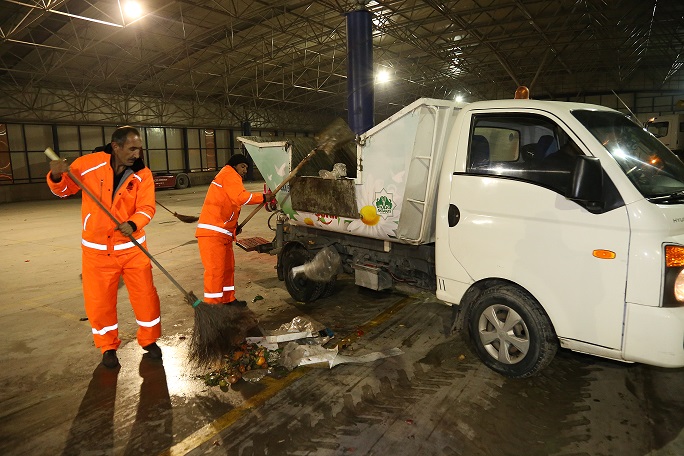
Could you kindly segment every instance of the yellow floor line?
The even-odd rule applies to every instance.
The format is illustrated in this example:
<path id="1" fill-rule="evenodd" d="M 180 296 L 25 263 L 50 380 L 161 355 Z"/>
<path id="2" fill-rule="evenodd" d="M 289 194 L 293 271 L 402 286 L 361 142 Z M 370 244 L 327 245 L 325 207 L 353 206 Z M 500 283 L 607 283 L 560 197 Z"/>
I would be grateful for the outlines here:
<path id="1" fill-rule="evenodd" d="M 265 377 L 262 381 L 267 387 L 251 398 L 245 401 L 244 405 L 233 409 L 214 421 L 209 423 L 175 445 L 161 453 L 159 456 L 180 456 L 184 455 L 210 440 L 222 431 L 236 422 L 251 409 L 258 407 L 306 374 L 311 368 L 299 367 L 281 380 Z M 388 319 L 416 299 L 409 296 L 404 298 L 381 313 L 374 318 L 358 328 L 361 332 L 357 331 L 341 339 L 339 343 L 341 347 L 350 345 L 365 333 Z"/>

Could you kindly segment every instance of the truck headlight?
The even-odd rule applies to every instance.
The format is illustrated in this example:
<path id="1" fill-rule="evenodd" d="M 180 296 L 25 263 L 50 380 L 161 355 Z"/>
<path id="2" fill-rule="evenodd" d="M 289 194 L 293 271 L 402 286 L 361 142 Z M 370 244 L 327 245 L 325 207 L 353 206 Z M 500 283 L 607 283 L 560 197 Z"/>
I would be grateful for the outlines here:
<path id="1" fill-rule="evenodd" d="M 684 246 L 672 245 L 665 245 L 665 273 L 664 282 L 663 307 L 671 307 L 684 306 Z"/>

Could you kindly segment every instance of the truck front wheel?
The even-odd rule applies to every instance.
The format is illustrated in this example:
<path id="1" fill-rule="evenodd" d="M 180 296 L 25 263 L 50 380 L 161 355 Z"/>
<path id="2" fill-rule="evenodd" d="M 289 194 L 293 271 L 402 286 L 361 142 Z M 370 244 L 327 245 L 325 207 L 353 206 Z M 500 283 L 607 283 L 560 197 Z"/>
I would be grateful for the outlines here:
<path id="1" fill-rule="evenodd" d="M 493 370 L 509 378 L 522 378 L 531 376 L 537 373 L 551 362 L 558 348 L 558 341 L 549 318 L 534 298 L 524 291 L 511 285 L 499 285 L 484 290 L 471 306 L 468 312 L 466 322 L 473 347 L 482 362 Z"/>
<path id="2" fill-rule="evenodd" d="M 297 301 L 304 302 L 312 302 L 319 298 L 323 292 L 326 284 L 310 280 L 303 274 L 299 274 L 293 277 L 292 268 L 302 265 L 311 260 L 309 252 L 301 246 L 291 248 L 285 251 L 282 256 L 283 274 L 286 287 L 291 297 Z"/>

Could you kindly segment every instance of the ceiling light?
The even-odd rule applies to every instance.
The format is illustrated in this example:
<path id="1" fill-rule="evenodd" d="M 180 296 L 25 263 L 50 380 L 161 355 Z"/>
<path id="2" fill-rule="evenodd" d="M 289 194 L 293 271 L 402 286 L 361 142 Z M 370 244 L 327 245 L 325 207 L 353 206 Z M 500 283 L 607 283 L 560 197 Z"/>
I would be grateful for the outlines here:
<path id="1" fill-rule="evenodd" d="M 385 83 L 389 81 L 390 77 L 389 72 L 385 70 L 380 70 L 377 75 L 377 82 L 380 83 Z"/>
<path id="2" fill-rule="evenodd" d="M 456 95 L 454 98 L 455 101 L 460 103 L 461 102 L 463 101 L 463 96 L 459 94 L 460 95 Z"/>
<path id="3" fill-rule="evenodd" d="M 142 14 L 142 8 L 138 2 L 130 1 L 124 4 L 123 8 L 125 15 L 129 18 L 139 18 Z"/>

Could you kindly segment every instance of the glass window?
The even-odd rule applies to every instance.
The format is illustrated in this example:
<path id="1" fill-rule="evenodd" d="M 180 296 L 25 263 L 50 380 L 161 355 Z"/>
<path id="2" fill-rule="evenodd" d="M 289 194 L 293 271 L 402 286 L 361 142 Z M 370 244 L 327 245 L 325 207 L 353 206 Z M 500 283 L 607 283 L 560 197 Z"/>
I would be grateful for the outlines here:
<path id="1" fill-rule="evenodd" d="M 78 127 L 74 126 L 67 126 L 61 125 L 57 127 L 58 140 L 60 152 L 65 151 L 80 151 L 79 141 L 78 136 Z"/>
<path id="2" fill-rule="evenodd" d="M 167 171 L 166 150 L 162 150 L 148 149 L 148 155 L 149 159 L 148 166 L 152 171 Z"/>
<path id="3" fill-rule="evenodd" d="M 87 153 L 91 152 L 96 148 L 104 145 L 110 142 L 110 136 L 106 141 L 103 135 L 103 128 L 99 126 L 83 126 L 79 127 L 81 138 L 81 142 L 82 152 Z"/>
<path id="4" fill-rule="evenodd" d="M 199 149 L 200 145 L 199 140 L 200 134 L 200 130 L 196 129 L 187 129 L 188 149 Z"/>
<path id="5" fill-rule="evenodd" d="M 166 128 L 166 133 L 167 147 L 170 149 L 183 149 L 182 129 L 178 128 Z"/>
<path id="6" fill-rule="evenodd" d="M 201 165 L 200 150 L 196 148 L 194 149 L 188 149 L 189 166 L 191 170 L 197 171 L 201 170 Z"/>
<path id="7" fill-rule="evenodd" d="M 28 173 L 28 167 L 26 161 L 26 157 L 24 152 L 14 152 L 10 154 L 11 158 L 13 176 L 14 182 L 23 180 L 27 181 L 29 176 Z"/>
<path id="8" fill-rule="evenodd" d="M 215 133 L 216 143 L 216 147 L 221 149 L 225 149 L 230 147 L 230 130 L 216 130 Z"/>
<path id="9" fill-rule="evenodd" d="M 659 122 L 653 122 L 647 124 L 647 130 L 651 133 L 657 138 L 661 138 L 667 136 L 669 127 L 669 122 L 665 121 L 661 121 Z"/>
<path id="10" fill-rule="evenodd" d="M 43 151 L 38 152 L 27 152 L 29 164 L 29 169 L 32 182 L 33 181 L 39 181 L 43 180 L 49 171 L 49 159 L 45 155 Z"/>
<path id="11" fill-rule="evenodd" d="M 183 156 L 183 150 L 169 150 L 168 153 L 169 171 L 184 171 L 185 167 Z"/>
<path id="12" fill-rule="evenodd" d="M 673 154 L 670 150 L 654 137 L 621 113 L 606 111 L 575 110 L 572 113 L 590 132 L 603 146 L 619 165 L 624 173 L 640 192 L 652 202 L 665 204 L 680 203 L 684 200 L 684 163 Z"/>
<path id="13" fill-rule="evenodd" d="M 147 149 L 166 149 L 165 137 L 163 128 L 155 127 L 145 128 L 147 136 L 146 139 Z"/>
<path id="14" fill-rule="evenodd" d="M 574 169 L 576 156 L 581 154 L 580 150 L 557 125 L 542 116 L 521 114 L 517 115 L 492 115 L 474 115 L 472 134 L 470 138 L 468 171 L 472 173 L 504 176 L 529 181 L 551 189 L 564 195 L 570 190 L 571 174 Z"/>
<path id="15" fill-rule="evenodd" d="M 24 151 L 25 149 L 24 137 L 22 125 L 18 124 L 8 124 L 7 129 L 9 145 L 11 151 Z"/>
<path id="16" fill-rule="evenodd" d="M 52 129 L 50 125 L 35 125 L 27 124 L 25 127 L 25 133 L 27 150 L 40 151 L 44 151 L 46 147 L 54 147 L 53 140 Z"/>

